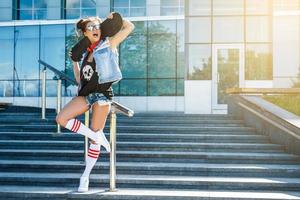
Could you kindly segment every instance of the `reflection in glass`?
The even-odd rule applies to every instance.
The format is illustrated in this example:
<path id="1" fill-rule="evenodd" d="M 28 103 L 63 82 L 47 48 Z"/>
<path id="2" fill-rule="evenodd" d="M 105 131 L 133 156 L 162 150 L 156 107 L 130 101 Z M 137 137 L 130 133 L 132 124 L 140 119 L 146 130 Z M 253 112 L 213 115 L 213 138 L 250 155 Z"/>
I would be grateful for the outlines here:
<path id="1" fill-rule="evenodd" d="M 189 45 L 189 59 L 188 78 L 190 80 L 211 80 L 211 47 L 212 46 L 208 45 L 203 44 L 205 45 Z"/>
<path id="2" fill-rule="evenodd" d="M 211 0 L 200 0 L 202 1 L 196 0 L 189 0 L 189 15 L 192 16 L 207 16 L 211 15 Z"/>
<path id="3" fill-rule="evenodd" d="M 126 80 L 128 79 L 123 79 L 120 83 L 120 95 L 125 96 L 146 96 L 147 88 L 146 79 L 134 79 Z"/>
<path id="4" fill-rule="evenodd" d="M 176 69 L 176 21 L 166 21 L 162 22 L 151 22 L 149 27 L 148 42 L 148 66 L 149 64 L 148 73 L 149 77 L 154 78 L 171 78 L 176 77 L 175 71 Z"/>
<path id="5" fill-rule="evenodd" d="M 173 34 L 154 34 L 148 36 L 148 60 L 149 64 L 148 73 L 149 77 L 154 78 L 171 78 L 176 77 L 175 71 L 176 69 L 176 36 Z"/>
<path id="6" fill-rule="evenodd" d="M 249 16 L 247 17 L 246 18 L 246 30 L 247 32 L 246 37 L 247 35 L 246 40 L 248 42 L 270 42 L 271 40 L 271 22 L 269 17 L 265 16 Z"/>
<path id="7" fill-rule="evenodd" d="M 73 71 L 73 64 L 71 59 L 70 58 L 68 54 L 73 46 L 78 42 L 78 39 L 75 33 L 75 29 L 73 24 L 68 24 L 70 25 L 66 25 L 66 32 L 65 41 L 66 39 L 65 48 L 65 52 L 66 50 L 65 57 L 65 73 L 70 77 L 73 79 L 75 79 Z M 68 84 L 68 82 L 66 87 L 68 90 L 69 85 Z"/>
<path id="8" fill-rule="evenodd" d="M 35 97 L 39 96 L 39 80 L 27 80 L 21 79 L 17 84 L 15 80 L 14 95 L 14 96 L 21 97 Z M 50 85 L 48 80 L 47 85 L 47 93 L 51 92 L 51 83 Z"/>
<path id="9" fill-rule="evenodd" d="M 39 27 L 37 26 L 18 26 L 14 29 L 16 29 L 16 34 L 15 38 L 16 44 L 16 51 L 15 49 L 16 57 L 16 70 L 18 74 L 20 79 L 38 79 L 39 77 L 39 66 L 37 62 L 39 58 Z"/>
<path id="10" fill-rule="evenodd" d="M 114 1 L 113 2 L 113 10 L 122 14 L 123 17 L 134 16 L 145 16 L 146 14 L 146 0 L 116 0 Z"/>
<path id="11" fill-rule="evenodd" d="M 0 81 L 0 97 L 13 97 L 13 82 L 11 81 Z"/>
<path id="12" fill-rule="evenodd" d="M 237 42 L 242 43 L 244 42 L 244 24 L 243 17 L 216 17 L 214 18 L 213 27 L 213 42 L 216 43 L 233 43 Z"/>
<path id="13" fill-rule="evenodd" d="M 61 12 L 60 9 L 61 5 L 61 1 L 59 0 L 20 0 L 20 7 L 18 11 L 19 17 L 19 19 L 25 20 L 28 19 L 28 20 L 35 19 L 60 19 Z"/>
<path id="14" fill-rule="evenodd" d="M 213 3 L 213 14 L 216 15 L 243 15 L 244 13 L 244 0 L 214 0 Z"/>
<path id="15" fill-rule="evenodd" d="M 217 57 L 218 75 L 218 104 L 225 104 L 226 90 L 228 88 L 239 87 L 239 65 L 240 61 L 239 54 L 239 50 L 237 49 L 218 49 Z"/>
<path id="16" fill-rule="evenodd" d="M 160 4 L 161 6 L 160 13 L 162 16 L 169 15 L 183 15 L 184 13 L 184 8 L 183 10 L 184 4 L 183 6 L 184 2 L 183 0 L 161 0 Z"/>
<path id="17" fill-rule="evenodd" d="M 272 0 L 246 0 L 246 14 L 251 15 L 266 15 L 270 14 L 271 4 L 272 6 Z"/>
<path id="18" fill-rule="evenodd" d="M 177 79 L 177 96 L 184 96 L 184 79 Z"/>
<path id="19" fill-rule="evenodd" d="M 175 96 L 176 94 L 176 80 L 174 79 L 149 79 L 149 83 L 148 88 L 149 94 L 147 95 L 152 96 Z"/>
<path id="20" fill-rule="evenodd" d="M 12 5 L 12 1 L 10 0 L 1 0 L 0 3 L 0 21 L 12 20 L 12 9 L 13 11 Z"/>
<path id="21" fill-rule="evenodd" d="M 14 28 L 12 27 L 0 27 L 0 41 L 2 52 L 1 50 L 0 57 L 0 67 L 1 71 L 0 76 L 0 80 L 3 79 L 1 80 L 5 79 L 8 80 L 13 78 L 13 74 L 14 54 Z"/>
<path id="22" fill-rule="evenodd" d="M 211 18 L 207 17 L 192 17 L 194 18 L 189 18 L 189 41 L 187 42 L 192 43 L 210 43 L 211 41 Z"/>
<path id="23" fill-rule="evenodd" d="M 65 25 L 47 25 L 45 26 L 41 26 L 41 32 L 40 39 L 41 43 L 40 56 L 42 60 L 49 64 L 53 66 L 64 73 L 65 71 L 65 33 L 64 35 L 65 29 Z M 50 71 L 48 71 L 47 74 L 47 78 L 49 79 L 53 79 L 55 75 Z"/>
<path id="24" fill-rule="evenodd" d="M 272 62 L 272 54 L 271 45 L 267 44 L 248 44 L 246 47 L 246 61 L 245 76 L 246 80 L 272 80 L 273 75 Z"/>
<path id="25" fill-rule="evenodd" d="M 185 70 L 185 61 L 184 44 L 184 20 L 178 20 L 177 23 L 177 78 L 184 78 Z"/>
<path id="26" fill-rule="evenodd" d="M 121 44 L 120 53 L 120 64 L 122 72 L 124 77 L 129 78 L 146 78 L 147 76 L 147 39 L 145 35 L 137 34 L 135 34 L 130 36 Z"/>

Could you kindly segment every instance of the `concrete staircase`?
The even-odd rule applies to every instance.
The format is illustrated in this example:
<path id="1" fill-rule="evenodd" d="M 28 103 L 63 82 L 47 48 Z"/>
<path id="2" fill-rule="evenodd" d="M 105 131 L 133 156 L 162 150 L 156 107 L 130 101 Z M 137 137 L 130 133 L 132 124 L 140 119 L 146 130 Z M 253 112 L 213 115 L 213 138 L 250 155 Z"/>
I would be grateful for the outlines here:
<path id="1" fill-rule="evenodd" d="M 66 131 L 61 134 L 54 133 L 56 126 L 54 120 L 56 114 L 52 111 L 48 111 L 48 120 L 41 120 L 39 110 L 9 108 L 0 112 L 0 199 L 129 199 L 155 200 L 160 199 L 210 199 L 214 200 L 261 199 L 300 199 L 300 156 L 285 153 L 283 146 L 270 143 L 267 137 L 244 125 L 243 121 L 227 115 L 184 115 L 180 113 L 140 113 L 129 119 L 123 116 L 118 116 L 117 143 L 117 192 L 108 192 L 109 184 L 109 155 L 103 150 L 90 178 L 90 189 L 88 193 L 80 194 L 76 192 L 80 175 L 84 169 L 83 156 L 83 137 Z"/>

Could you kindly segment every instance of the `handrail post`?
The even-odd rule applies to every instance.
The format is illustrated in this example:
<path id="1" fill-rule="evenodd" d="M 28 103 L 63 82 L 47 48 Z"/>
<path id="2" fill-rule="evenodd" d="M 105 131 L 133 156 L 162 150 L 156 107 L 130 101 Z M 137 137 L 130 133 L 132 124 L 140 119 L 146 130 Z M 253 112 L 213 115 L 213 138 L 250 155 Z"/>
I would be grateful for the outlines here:
<path id="1" fill-rule="evenodd" d="M 84 159 L 86 165 L 86 162 L 88 154 L 88 137 L 85 136 L 84 145 L 84 157 L 85 155 Z M 85 112 L 85 126 L 89 127 L 89 110 Z"/>
<path id="2" fill-rule="evenodd" d="M 42 119 L 46 119 L 45 115 L 46 111 L 46 68 L 43 68 L 42 79 L 42 100 L 41 104 L 42 108 Z"/>
<path id="3" fill-rule="evenodd" d="M 110 191 L 112 192 L 116 191 L 116 113 L 114 109 L 114 108 L 111 109 L 110 122 L 110 144 L 111 148 L 110 157 Z"/>
<path id="4" fill-rule="evenodd" d="M 62 81 L 63 80 L 59 79 L 57 81 L 57 108 L 56 110 L 57 114 L 59 113 L 61 109 L 62 95 Z M 57 126 L 57 133 L 61 133 L 61 127 L 58 123 Z"/>

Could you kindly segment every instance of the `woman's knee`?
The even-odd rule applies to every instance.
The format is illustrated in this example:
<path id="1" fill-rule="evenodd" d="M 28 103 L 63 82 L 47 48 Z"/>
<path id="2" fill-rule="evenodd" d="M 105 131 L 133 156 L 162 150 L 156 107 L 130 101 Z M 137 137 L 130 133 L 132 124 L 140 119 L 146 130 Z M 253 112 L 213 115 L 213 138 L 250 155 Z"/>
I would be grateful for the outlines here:
<path id="1" fill-rule="evenodd" d="M 66 118 L 60 113 L 56 116 L 56 120 L 57 124 L 58 124 L 65 127 L 68 121 L 67 118 Z"/>

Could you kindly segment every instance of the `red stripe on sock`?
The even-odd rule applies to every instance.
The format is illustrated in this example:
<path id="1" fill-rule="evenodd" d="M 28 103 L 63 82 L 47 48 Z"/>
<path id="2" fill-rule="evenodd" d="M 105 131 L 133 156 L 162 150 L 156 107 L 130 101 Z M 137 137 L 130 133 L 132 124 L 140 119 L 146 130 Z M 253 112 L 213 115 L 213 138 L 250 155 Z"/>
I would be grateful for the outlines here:
<path id="1" fill-rule="evenodd" d="M 96 156 L 88 154 L 89 157 L 97 159 L 99 157 L 97 156 Z"/>
<path id="2" fill-rule="evenodd" d="M 73 131 L 77 120 L 75 118 L 71 129 L 71 131 L 72 131 L 75 132 Z"/>
<path id="3" fill-rule="evenodd" d="M 90 149 L 88 150 L 96 153 L 101 152 L 98 150 Z"/>
<path id="4" fill-rule="evenodd" d="M 99 153 L 94 153 L 89 151 L 88 153 L 96 156 L 97 155 L 98 157 Z"/>
<path id="5" fill-rule="evenodd" d="M 78 124 L 76 129 L 75 131 L 76 133 L 79 129 L 81 125 L 81 123 L 78 119 Z"/>

